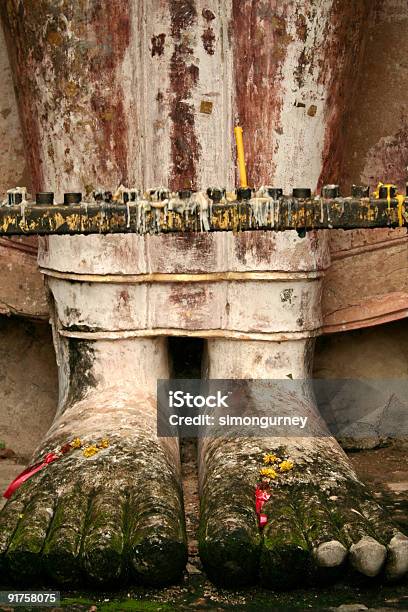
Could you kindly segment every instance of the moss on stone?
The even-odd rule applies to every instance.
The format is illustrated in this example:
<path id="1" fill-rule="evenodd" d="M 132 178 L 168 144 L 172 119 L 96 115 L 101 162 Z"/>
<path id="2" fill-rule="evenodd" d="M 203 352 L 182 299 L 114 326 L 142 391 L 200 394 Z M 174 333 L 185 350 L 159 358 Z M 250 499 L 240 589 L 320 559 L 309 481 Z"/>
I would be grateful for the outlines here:
<path id="1" fill-rule="evenodd" d="M 211 581 L 218 585 L 230 588 L 254 584 L 257 580 L 258 576 L 261 539 L 259 532 L 250 533 L 246 530 L 237 528 L 232 531 L 222 533 L 220 529 L 216 535 L 202 526 L 199 535 L 199 552 L 202 563 Z"/>
<path id="2" fill-rule="evenodd" d="M 41 574 L 41 554 L 44 542 L 47 535 L 54 511 L 54 497 L 52 491 L 39 493 L 32 498 L 25 508 L 24 514 L 17 527 L 6 554 L 9 567 L 12 573 L 20 576 L 22 580 L 26 580 L 31 581 Z"/>
<path id="3" fill-rule="evenodd" d="M 43 561 L 45 569 L 48 575 L 59 584 L 72 584 L 80 581 L 80 570 L 79 555 L 88 507 L 88 499 L 78 485 L 60 499 L 54 516 L 50 531 L 44 545 L 43 552 Z"/>
<path id="4" fill-rule="evenodd" d="M 267 588 L 280 589 L 291 588 L 309 580 L 312 570 L 313 563 L 310 549 L 305 537 L 296 512 L 291 503 L 290 495 L 284 496 L 281 491 L 280 499 L 273 498 L 265 504 L 264 511 L 268 518 L 263 534 L 263 543 L 260 561 L 260 576 L 261 584 Z"/>
<path id="5" fill-rule="evenodd" d="M 140 530 L 137 540 L 135 539 L 129 553 L 131 568 L 131 573 L 136 580 L 141 583 L 148 586 L 161 586 L 173 584 L 179 581 L 186 565 L 188 553 L 186 542 L 171 538 L 167 538 L 156 532 L 149 535 Z"/>

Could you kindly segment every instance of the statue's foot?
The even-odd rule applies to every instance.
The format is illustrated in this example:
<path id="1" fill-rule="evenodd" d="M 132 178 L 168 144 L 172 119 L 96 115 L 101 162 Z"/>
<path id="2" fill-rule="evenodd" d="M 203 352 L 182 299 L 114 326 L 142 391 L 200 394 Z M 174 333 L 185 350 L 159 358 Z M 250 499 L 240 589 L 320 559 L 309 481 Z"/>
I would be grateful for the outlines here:
<path id="1" fill-rule="evenodd" d="M 277 438 L 260 439 L 237 438 L 221 443 L 214 439 L 207 447 L 207 458 L 201 508 L 200 555 L 209 577 L 215 582 L 230 586 L 254 583 L 259 579 L 265 587 L 284 589 L 321 579 L 337 578 L 349 570 L 373 578 L 382 573 L 387 580 L 398 580 L 408 571 L 408 539 L 392 523 L 386 513 L 370 496 L 364 485 L 357 480 L 336 442 L 330 438 L 293 440 L 285 447 Z M 270 497 L 261 510 L 267 517 L 266 526 L 261 530 L 255 510 L 255 493 L 263 456 L 268 453 L 291 456 L 295 464 L 291 472 L 279 474 L 270 486 Z"/>
<path id="2" fill-rule="evenodd" d="M 263 414 L 266 406 L 270 416 L 277 415 L 307 416 L 315 432 L 313 437 L 293 437 L 293 433 L 283 437 L 253 438 L 233 437 L 207 438 L 202 441 L 200 451 L 201 512 L 199 546 L 201 560 L 211 580 L 228 586 L 250 584 L 259 580 L 265 587 L 285 589 L 318 580 L 338 578 L 342 573 L 358 574 L 371 578 L 381 575 L 388 580 L 398 580 L 408 572 L 408 538 L 394 526 L 386 512 L 373 500 L 365 486 L 359 481 L 345 454 L 336 441 L 325 432 L 314 407 L 312 397 L 306 390 L 301 401 L 289 393 L 280 395 L 273 391 L 267 403 L 261 408 L 249 391 L 244 402 L 247 415 Z M 268 372 L 268 364 L 274 364 L 285 348 L 277 343 L 252 343 L 233 343 L 214 341 L 209 343 L 209 372 L 212 378 L 245 378 L 255 377 L 257 363 L 262 372 Z M 257 486 L 265 487 L 270 497 L 261 510 L 267 521 L 262 529 L 256 511 L 255 493 Z M 294 465 L 287 464 L 280 470 L 281 461 L 273 457 L 263 460 L 266 454 L 282 459 L 288 456 Z M 263 468 L 272 468 L 270 477 L 259 472 Z"/>
<path id="3" fill-rule="evenodd" d="M 95 361 L 92 370 L 96 378 L 83 398 L 62 410 L 35 457 L 34 462 L 64 447 L 67 452 L 32 476 L 14 492 L 0 514 L 0 578 L 6 573 L 22 586 L 37 580 L 48 580 L 66 585 L 89 581 L 99 586 L 120 583 L 128 580 L 135 584 L 160 585 L 171 583 L 179 579 L 185 566 L 187 554 L 178 447 L 176 440 L 159 440 L 156 435 L 156 403 L 153 394 L 146 393 L 140 381 L 130 394 L 130 387 L 98 388 L 100 369 Z M 150 368 L 154 371 L 153 357 L 162 352 L 162 348 L 146 341 L 143 351 L 151 350 Z M 130 378 L 141 369 L 140 362 L 129 362 L 128 371 Z M 110 350 L 107 354 L 113 370 L 115 361 Z M 68 450 L 66 445 L 79 438 L 83 446 L 77 441 Z M 98 360 L 98 347 L 91 353 Z"/>
<path id="4" fill-rule="evenodd" d="M 2 569 L 8 571 L 12 578 L 22 584 L 26 584 L 28 580 L 46 576 L 63 584 L 75 583 L 84 578 L 100 585 L 128 579 L 145 584 L 164 584 L 173 582 L 180 577 L 186 562 L 186 548 L 182 499 L 178 473 L 159 441 L 141 429 L 134 420 L 135 413 L 143 414 L 144 402 L 115 399 L 115 410 L 120 410 L 120 419 L 112 418 L 111 397 L 83 401 L 75 407 L 82 413 L 93 408 L 106 419 L 107 427 L 94 429 L 98 434 L 89 434 L 92 429 L 91 416 L 86 421 L 86 433 L 74 427 L 69 438 L 59 438 L 62 444 L 79 437 L 85 446 L 99 443 L 103 436 L 109 445 L 90 457 L 84 457 L 84 447 L 72 450 L 34 475 L 13 493 L 0 515 L 0 548 Z M 56 449 L 54 437 L 53 445 L 44 446 L 41 455 Z"/>

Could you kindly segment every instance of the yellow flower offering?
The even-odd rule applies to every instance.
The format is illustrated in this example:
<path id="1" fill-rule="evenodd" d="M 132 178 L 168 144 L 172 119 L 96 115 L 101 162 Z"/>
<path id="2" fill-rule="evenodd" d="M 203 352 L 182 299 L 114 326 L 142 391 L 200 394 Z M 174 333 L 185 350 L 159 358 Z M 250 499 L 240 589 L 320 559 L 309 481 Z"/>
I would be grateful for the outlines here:
<path id="1" fill-rule="evenodd" d="M 98 444 L 98 448 L 108 448 L 109 446 L 109 440 L 107 438 L 103 438 Z"/>
<path id="2" fill-rule="evenodd" d="M 267 478 L 274 479 L 277 477 L 277 473 L 274 468 L 261 468 L 260 471 L 260 475 Z"/>
<path id="3" fill-rule="evenodd" d="M 279 466 L 279 471 L 281 472 L 285 472 L 289 471 L 294 468 L 294 463 L 290 460 L 283 460 Z"/>
<path id="4" fill-rule="evenodd" d="M 90 445 L 83 450 L 83 456 L 87 458 L 91 457 L 99 452 L 99 449 L 94 445 Z"/>
<path id="5" fill-rule="evenodd" d="M 265 454 L 263 457 L 263 463 L 266 464 L 266 465 L 275 463 L 278 459 L 276 455 L 272 454 Z"/>
<path id="6" fill-rule="evenodd" d="M 77 449 L 82 447 L 82 442 L 80 438 L 75 438 L 70 444 L 72 448 L 73 448 Z"/>

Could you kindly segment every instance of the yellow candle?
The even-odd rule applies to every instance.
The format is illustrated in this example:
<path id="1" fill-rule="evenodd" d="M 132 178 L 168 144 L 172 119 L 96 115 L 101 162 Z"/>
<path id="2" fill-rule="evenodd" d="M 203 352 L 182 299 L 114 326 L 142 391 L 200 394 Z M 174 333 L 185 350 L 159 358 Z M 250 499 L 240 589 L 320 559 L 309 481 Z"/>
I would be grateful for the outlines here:
<path id="1" fill-rule="evenodd" d="M 247 180 L 245 160 L 243 140 L 243 131 L 241 126 L 235 126 L 234 131 L 236 140 L 237 150 L 237 155 L 239 168 L 240 182 L 240 187 L 247 187 Z"/>

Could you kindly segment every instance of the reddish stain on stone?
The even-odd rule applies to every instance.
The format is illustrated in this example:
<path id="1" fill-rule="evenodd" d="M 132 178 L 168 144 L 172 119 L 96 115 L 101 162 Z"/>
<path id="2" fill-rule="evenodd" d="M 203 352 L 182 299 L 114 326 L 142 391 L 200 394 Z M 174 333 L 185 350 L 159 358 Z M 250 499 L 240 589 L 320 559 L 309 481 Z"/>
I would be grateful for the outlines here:
<path id="1" fill-rule="evenodd" d="M 172 37 L 179 37 L 183 31 L 195 23 L 197 16 L 196 6 L 194 0 L 170 0 L 171 30 Z"/>
<path id="2" fill-rule="evenodd" d="M 98 153 L 100 156 L 100 165 L 103 171 L 108 172 L 113 157 L 124 181 L 126 181 L 127 171 L 127 158 L 126 154 L 127 124 L 123 104 L 121 97 L 113 95 L 111 99 L 99 94 L 94 93 L 91 98 L 91 107 L 98 119 L 99 128 L 99 132 L 102 136 L 101 143 L 104 142 L 105 150 L 101 149 Z"/>
<path id="3" fill-rule="evenodd" d="M 211 233 L 207 233 L 185 233 L 175 237 L 174 242 L 175 247 L 181 256 L 189 257 L 191 265 L 194 265 L 194 258 L 205 260 L 210 257 L 214 249 L 214 235 Z M 199 261 L 199 268 L 191 268 L 192 273 L 202 269 L 202 265 Z M 194 257 L 191 254 L 194 253 Z"/>
<path id="4" fill-rule="evenodd" d="M 234 242 L 234 246 L 236 257 L 242 264 L 246 264 L 248 257 L 258 263 L 264 263 L 269 261 L 275 249 L 274 241 L 271 237 L 270 232 L 260 231 L 255 232 L 243 232 L 236 235 Z"/>
<path id="5" fill-rule="evenodd" d="M 205 50 L 209 55 L 213 55 L 215 52 L 214 46 L 215 44 L 215 35 L 213 30 L 210 26 L 204 30 L 204 31 L 201 38 L 202 38 L 203 44 Z"/>
<path id="6" fill-rule="evenodd" d="M 352 6 L 347 3 L 334 2 L 330 20 L 326 27 L 324 37 L 326 41 L 325 50 L 325 61 L 320 63 L 319 83 L 324 84 L 328 91 L 328 96 L 325 114 L 325 120 L 326 126 L 322 159 L 322 169 L 317 186 L 318 191 L 324 184 L 337 183 L 340 177 L 345 147 L 346 132 L 343 128 L 356 83 L 356 77 L 361 61 L 361 57 L 364 46 L 364 37 L 367 31 L 366 25 L 370 12 L 370 0 L 363 0 L 356 6 Z"/>
<path id="7" fill-rule="evenodd" d="M 117 85 L 115 71 L 122 61 L 130 40 L 130 28 L 129 5 L 128 0 L 116 0 L 108 3 L 98 0 L 92 4 L 89 26 L 95 32 L 98 52 L 93 59 L 93 68 L 90 72 L 90 78 L 93 82 L 95 91 L 92 100 L 97 116 L 100 129 L 103 136 L 98 151 L 102 168 L 106 171 L 108 170 L 107 159 L 111 156 L 110 162 L 114 161 L 121 176 L 122 182 L 127 182 L 127 122 L 123 102 L 123 89 Z M 115 84 L 114 89 L 111 84 Z"/>
<path id="8" fill-rule="evenodd" d="M 179 283 L 172 286 L 169 300 L 171 304 L 183 306 L 193 310 L 203 305 L 207 299 L 207 291 L 205 287 L 193 285 L 195 284 L 186 285 Z"/>
<path id="9" fill-rule="evenodd" d="M 18 88 L 20 110 L 27 148 L 28 162 L 33 179 L 33 190 L 50 187 L 42 184 L 44 176 L 56 176 L 64 182 L 72 181 L 73 160 L 77 159 L 81 165 L 78 174 L 84 176 L 97 172 L 101 183 L 112 180 L 112 166 L 125 181 L 127 174 L 127 128 L 123 102 L 123 92 L 116 75 L 130 41 L 129 0 L 94 1 L 87 3 L 67 2 L 56 12 L 54 0 L 28 0 L 23 3 L 16 0 L 0 3 L 14 54 L 12 62 Z M 77 122 L 71 120 L 73 115 L 78 117 L 82 111 L 85 122 L 91 125 L 94 136 L 90 142 L 90 157 L 74 146 L 77 140 L 84 144 Z M 68 154 L 59 154 L 52 141 L 64 130 L 71 139 L 72 145 Z M 48 137 L 47 147 L 40 147 L 40 140 Z M 107 158 L 112 163 L 108 169 Z M 42 88 L 47 90 L 46 97 Z M 44 79 L 48 87 L 43 86 Z"/>
<path id="10" fill-rule="evenodd" d="M 215 260 L 214 233 L 210 232 L 181 232 L 172 236 L 172 246 L 169 253 L 168 244 L 164 235 L 157 239 L 154 251 L 155 252 L 153 266 L 157 270 L 161 270 L 165 272 L 186 273 L 206 273 L 214 268 Z"/>
<path id="11" fill-rule="evenodd" d="M 101 67 L 105 73 L 109 72 L 117 66 L 119 60 L 122 60 L 130 41 L 130 31 L 129 4 L 128 0 L 116 0 L 113 2 L 105 2 L 101 0 L 95 0 L 92 4 L 92 9 L 90 13 L 89 25 L 95 32 L 100 51 L 98 59 L 100 60 Z"/>
<path id="12" fill-rule="evenodd" d="M 213 300 L 211 295 L 212 291 L 210 287 L 197 286 L 196 283 L 186 284 L 188 283 L 176 283 L 172 285 L 169 297 L 169 302 L 173 310 L 179 313 L 183 320 L 183 326 L 187 329 L 201 329 L 205 327 L 207 318 L 206 305 Z"/>
<path id="13" fill-rule="evenodd" d="M 299 56 L 296 68 L 294 70 L 294 74 L 296 82 L 300 90 L 304 86 L 305 82 L 305 78 L 307 69 L 309 65 L 309 59 L 306 52 L 306 48 L 303 48 Z"/>
<path id="14" fill-rule="evenodd" d="M 160 34 L 152 37 L 151 41 L 152 47 L 151 54 L 153 58 L 156 55 L 160 56 L 163 54 L 166 35 L 163 33 Z"/>
<path id="15" fill-rule="evenodd" d="M 294 70 L 295 79 L 300 90 L 304 86 L 307 74 L 313 72 L 315 65 L 319 58 L 320 48 L 313 44 L 306 45 L 308 34 L 308 30 L 307 25 L 308 21 L 312 24 L 316 22 L 317 16 L 316 6 L 309 0 L 305 0 L 301 8 L 302 12 L 297 8 L 295 19 L 296 33 L 297 40 L 303 43 L 303 48 L 299 54 L 297 64 Z M 316 27 L 312 25 L 312 28 Z"/>
<path id="16" fill-rule="evenodd" d="M 22 121 L 22 129 L 25 146 L 26 160 L 31 178 L 32 190 L 36 192 L 40 191 L 46 187 L 44 184 L 44 176 L 40 146 L 41 142 L 41 137 L 38 123 L 35 115 L 31 112 L 30 103 L 21 101 L 20 106 L 20 114 Z"/>
<path id="17" fill-rule="evenodd" d="M 215 19 L 215 14 L 210 9 L 206 8 L 205 7 L 202 11 L 202 15 L 207 22 L 209 22 Z"/>
<path id="18" fill-rule="evenodd" d="M 195 4 L 192 0 L 170 0 L 171 31 L 174 42 L 174 50 L 170 63 L 170 117 L 172 121 L 171 138 L 172 169 L 169 183 L 171 189 L 176 190 L 184 188 L 197 189 L 197 166 L 199 158 L 199 145 L 195 130 L 194 106 L 189 102 L 193 88 L 197 85 L 199 74 L 199 68 L 194 63 L 193 50 L 188 39 L 188 31 L 196 22 L 197 16 Z"/>
<path id="19" fill-rule="evenodd" d="M 364 169 L 361 178 L 361 182 L 368 185 L 375 186 L 381 181 L 395 183 L 400 189 L 404 189 L 407 177 L 408 157 L 408 125 L 403 125 L 395 134 L 381 138 L 376 145 L 369 150 L 366 157 Z"/>
<path id="20" fill-rule="evenodd" d="M 262 3 L 256 0 L 232 0 L 232 26 L 230 30 L 234 56 L 236 115 L 240 123 L 244 128 L 244 141 L 248 179 L 251 185 L 269 184 L 276 168 L 273 161 L 275 144 L 273 134 L 281 129 L 280 117 L 282 106 L 281 75 L 280 71 L 286 56 L 288 46 L 292 40 L 286 29 L 286 12 L 289 8 L 287 4 L 274 0 L 267 3 Z"/>
<path id="21" fill-rule="evenodd" d="M 307 232 L 306 236 L 309 241 L 310 247 L 311 248 L 313 252 L 317 253 L 321 247 L 321 244 L 317 233 L 312 231 L 313 232 Z"/>
<path id="22" fill-rule="evenodd" d="M 130 297 L 129 299 L 129 294 L 127 290 L 122 290 L 120 293 L 119 297 L 120 301 L 121 301 L 126 305 L 128 304 Z"/>
<path id="23" fill-rule="evenodd" d="M 305 42 L 307 37 L 307 31 L 306 18 L 304 14 L 300 13 L 299 13 L 296 18 L 296 30 L 298 38 L 303 42 Z"/>
<path id="24" fill-rule="evenodd" d="M 33 110 L 33 84 L 31 78 L 35 69 L 34 63 L 30 56 L 32 45 L 32 38 L 27 29 L 24 19 L 24 8 L 21 2 L 17 7 L 10 2 L 0 2 L 0 11 L 10 58 L 15 80 L 18 87 L 17 94 L 17 102 L 19 107 L 21 123 L 25 147 L 26 160 L 31 181 L 31 189 L 35 192 L 45 189 L 42 161 L 42 144 L 37 113 Z"/>

